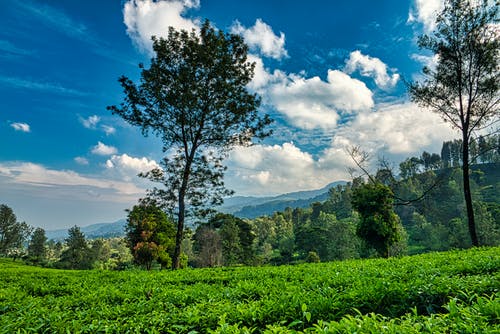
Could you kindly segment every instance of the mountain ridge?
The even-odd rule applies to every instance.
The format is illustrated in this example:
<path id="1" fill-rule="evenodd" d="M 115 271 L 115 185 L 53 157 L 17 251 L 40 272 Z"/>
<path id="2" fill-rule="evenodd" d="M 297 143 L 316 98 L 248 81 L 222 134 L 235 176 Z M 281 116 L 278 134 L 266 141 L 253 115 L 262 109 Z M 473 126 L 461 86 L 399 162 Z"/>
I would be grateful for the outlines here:
<path id="1" fill-rule="evenodd" d="M 233 214 L 238 217 L 252 219 L 264 215 L 270 215 L 277 211 L 283 211 L 286 207 L 301 208 L 307 207 L 312 203 L 318 201 L 323 201 L 327 199 L 329 189 L 338 185 L 343 185 L 347 181 L 337 181 L 331 183 L 320 189 L 291 192 L 274 196 L 256 197 L 258 196 L 237 196 L 225 199 L 224 204 L 217 208 L 220 212 Z M 125 235 L 126 219 L 121 219 L 111 223 L 98 223 L 80 227 L 81 230 L 88 239 L 120 237 Z M 46 235 L 49 240 L 62 241 L 68 237 L 68 229 L 57 229 L 55 230 L 47 230 Z"/>

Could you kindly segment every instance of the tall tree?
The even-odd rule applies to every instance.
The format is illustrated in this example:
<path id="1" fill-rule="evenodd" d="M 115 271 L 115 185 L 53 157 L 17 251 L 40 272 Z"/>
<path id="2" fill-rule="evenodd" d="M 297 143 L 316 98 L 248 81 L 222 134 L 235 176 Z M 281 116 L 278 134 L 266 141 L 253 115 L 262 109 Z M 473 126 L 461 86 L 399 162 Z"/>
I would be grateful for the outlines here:
<path id="1" fill-rule="evenodd" d="M 32 261 L 37 262 L 43 261 L 46 257 L 47 253 L 47 247 L 46 245 L 47 239 L 44 228 L 37 228 L 33 233 L 30 242 L 28 246 L 28 255 Z"/>
<path id="2" fill-rule="evenodd" d="M 254 137 L 262 139 L 271 133 L 264 128 L 272 121 L 267 115 L 261 117 L 258 112 L 260 101 L 257 95 L 248 92 L 247 85 L 252 79 L 255 65 L 247 61 L 248 48 L 240 36 L 217 31 L 206 20 L 199 32 L 177 31 L 170 27 L 167 39 L 152 37 L 155 55 L 148 70 L 141 65 L 141 82 L 136 84 L 124 76 L 118 79 L 124 89 L 125 101 L 119 106 L 111 106 L 107 108 L 124 118 L 127 122 L 140 127 L 146 136 L 150 131 L 162 139 L 164 152 L 170 152 L 162 161 L 163 168 L 153 170 L 143 176 L 160 183 L 164 186 L 150 190 L 148 195 L 177 216 L 177 234 L 172 269 L 179 268 L 182 241 L 186 214 L 204 215 L 207 205 L 221 204 L 223 196 L 231 193 L 224 187 L 223 177 L 225 169 L 222 162 L 230 149 L 237 145 L 249 145 Z"/>
<path id="3" fill-rule="evenodd" d="M 24 222 L 18 222 L 16 216 L 11 208 L 6 205 L 1 204 L 0 207 L 0 255 L 8 255 L 11 250 L 21 247 L 23 243 L 32 231 L 32 228 Z"/>
<path id="4" fill-rule="evenodd" d="M 479 130 L 494 118 L 498 118 L 499 92 L 500 77 L 499 72 L 499 55 L 500 51 L 498 27 L 498 12 L 500 1 L 477 0 L 446 0 L 444 9 L 438 16 L 436 22 L 436 30 L 430 35 L 424 35 L 419 38 L 419 47 L 429 50 L 439 57 L 435 70 L 424 66 L 425 79 L 421 82 L 409 84 L 409 91 L 413 101 L 440 114 L 444 120 L 450 122 L 452 126 L 460 130 L 462 137 L 462 163 L 464 196 L 466 205 L 469 233 L 474 247 L 479 245 L 474 217 L 469 177 L 469 144 L 475 130 Z"/>
<path id="5" fill-rule="evenodd" d="M 91 269 L 94 261 L 94 259 L 92 256 L 91 250 L 83 233 L 79 227 L 75 225 L 68 230 L 68 237 L 65 239 L 67 248 L 62 252 L 60 262 L 61 267 L 65 268 L 74 269 Z"/>
<path id="6" fill-rule="evenodd" d="M 360 215 L 360 220 L 356 231 L 358 236 L 377 251 L 379 255 L 386 258 L 390 256 L 390 250 L 392 246 L 402 239 L 402 229 L 399 218 L 393 208 L 394 195 L 391 189 L 387 186 L 377 182 L 370 182 L 359 186 L 354 189 L 352 199 L 352 204 L 354 208 Z"/>

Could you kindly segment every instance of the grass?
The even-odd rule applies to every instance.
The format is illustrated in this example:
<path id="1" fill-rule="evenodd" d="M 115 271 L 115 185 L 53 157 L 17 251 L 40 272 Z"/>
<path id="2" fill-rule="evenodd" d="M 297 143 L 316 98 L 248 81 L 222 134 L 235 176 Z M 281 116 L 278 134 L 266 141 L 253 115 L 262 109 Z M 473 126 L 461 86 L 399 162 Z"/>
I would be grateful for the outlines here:
<path id="1" fill-rule="evenodd" d="M 274 267 L 244 267 L 182 270 L 173 271 L 69 271 L 31 267 L 5 259 L 0 259 L 0 333 L 260 333 L 500 333 L 500 247 L 426 254 L 393 259 L 374 259 Z"/>

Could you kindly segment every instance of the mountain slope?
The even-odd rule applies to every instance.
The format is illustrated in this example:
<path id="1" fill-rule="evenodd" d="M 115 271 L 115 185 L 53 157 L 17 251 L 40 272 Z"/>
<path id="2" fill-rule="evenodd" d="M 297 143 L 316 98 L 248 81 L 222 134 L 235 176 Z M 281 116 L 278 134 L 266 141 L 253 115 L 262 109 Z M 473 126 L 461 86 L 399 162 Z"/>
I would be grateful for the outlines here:
<path id="1" fill-rule="evenodd" d="M 270 215 L 277 211 L 282 211 L 288 207 L 296 208 L 297 207 L 303 208 L 307 207 L 312 203 L 318 201 L 323 201 L 327 199 L 329 189 L 338 185 L 342 185 L 346 183 L 345 181 L 338 181 L 329 184 L 321 189 L 288 193 L 272 197 L 246 197 L 238 196 L 226 199 L 223 205 L 217 209 L 226 213 L 231 213 L 241 218 L 255 218 L 264 215 Z"/>
<path id="2" fill-rule="evenodd" d="M 94 224 L 80 228 L 81 230 L 88 239 L 117 237 L 125 235 L 125 230 L 126 220 L 122 219 L 112 223 L 102 223 Z M 60 229 L 56 230 L 50 230 L 46 231 L 46 235 L 49 240 L 61 241 L 68 237 L 68 229 Z"/>

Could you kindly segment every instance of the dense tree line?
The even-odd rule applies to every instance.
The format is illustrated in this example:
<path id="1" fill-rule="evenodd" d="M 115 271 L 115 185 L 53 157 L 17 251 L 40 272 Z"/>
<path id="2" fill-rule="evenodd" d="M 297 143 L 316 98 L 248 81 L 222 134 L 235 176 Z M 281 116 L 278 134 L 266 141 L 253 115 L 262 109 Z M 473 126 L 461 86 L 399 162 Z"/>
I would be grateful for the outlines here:
<path id="1" fill-rule="evenodd" d="M 207 267 L 220 266 L 277 264 L 339 260 L 375 256 L 392 256 L 470 247 L 471 241 L 468 231 L 461 185 L 462 171 L 449 157 L 458 156 L 460 141 L 443 142 L 441 154 L 424 152 L 419 156 L 406 158 L 395 172 L 385 165 L 374 174 L 369 182 L 357 177 L 350 182 L 330 189 L 326 201 L 314 203 L 307 208 L 287 208 L 283 211 L 253 219 L 242 219 L 229 214 L 218 213 L 186 230 L 182 246 L 181 266 Z M 33 264 L 70 269 L 123 269 L 134 264 L 149 269 L 170 267 L 175 246 L 176 231 L 173 219 L 153 203 L 141 202 L 129 210 L 125 238 L 87 240 L 77 225 L 71 228 L 64 242 L 47 241 L 44 230 L 40 228 L 34 230 L 25 223 L 18 222 L 13 210 L 3 204 L 0 208 L 0 237 L 3 256 L 20 257 Z M 499 135 L 492 135 L 480 145 L 486 154 L 480 154 L 471 169 L 471 186 L 478 227 L 478 237 L 481 245 L 498 245 L 500 241 L 500 151 L 498 147 Z"/>
<path id="2" fill-rule="evenodd" d="M 237 264 L 279 264 L 306 261 L 325 261 L 374 256 L 393 256 L 431 251 L 471 247 L 471 241 L 468 231 L 461 185 L 462 173 L 460 167 L 447 163 L 447 155 L 423 152 L 421 156 L 408 158 L 400 164 L 398 172 L 383 167 L 374 174 L 374 184 L 365 183 L 360 177 L 346 184 L 330 189 L 328 199 L 321 203 L 314 203 L 308 208 L 288 208 L 283 211 L 251 220 L 242 220 L 231 215 L 220 215 L 214 220 L 198 226 L 193 238 L 186 241 L 193 244 L 189 249 L 190 264 L 196 266 L 215 266 Z M 498 136 L 490 136 L 488 155 L 481 157 L 471 169 L 471 185 L 478 227 L 479 245 L 498 245 L 500 241 L 500 169 L 498 144 Z M 245 250 L 246 258 L 244 262 L 237 256 L 242 250 L 238 240 L 242 232 L 239 228 L 241 221 L 246 222 L 246 235 L 253 239 L 253 245 Z M 443 143 L 443 153 L 450 146 L 459 145 L 459 141 Z M 458 147 L 454 152 L 461 152 Z"/>

